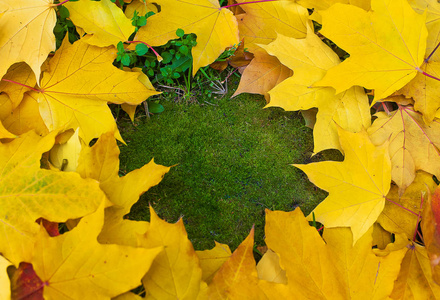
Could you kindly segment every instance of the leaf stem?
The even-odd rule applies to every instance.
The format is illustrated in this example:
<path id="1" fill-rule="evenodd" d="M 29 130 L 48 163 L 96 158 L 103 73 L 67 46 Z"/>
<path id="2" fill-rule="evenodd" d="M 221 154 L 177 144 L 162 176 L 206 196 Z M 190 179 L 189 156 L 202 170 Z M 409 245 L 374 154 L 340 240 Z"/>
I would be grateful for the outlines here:
<path id="1" fill-rule="evenodd" d="M 65 3 L 69 2 L 71 0 L 67 0 L 63 1 L 57 4 L 51 5 L 54 6 L 59 6 L 64 4 Z"/>
<path id="2" fill-rule="evenodd" d="M 145 45 L 150 49 L 151 49 L 156 56 L 158 61 L 161 62 L 163 59 L 154 49 L 153 47 L 146 43 L 142 41 L 126 41 L 126 43 L 141 43 Z"/>
<path id="3" fill-rule="evenodd" d="M 234 4 L 228 5 L 221 7 L 221 9 L 226 8 L 242 5 L 246 4 L 259 3 L 264 2 L 268 2 L 279 1 L 277 0 L 260 0 L 256 1 L 253 1 L 240 3 L 236 3 Z"/>
<path id="4" fill-rule="evenodd" d="M 417 216 L 418 216 L 418 214 L 414 212 L 409 209 L 408 209 L 401 205 L 387 198 L 385 198 L 386 200 L 394 204 L 407 211 Z"/>
<path id="5" fill-rule="evenodd" d="M 440 81 L 440 79 L 423 71 L 422 70 L 422 74 L 426 76 L 436 80 L 439 81 Z"/>
<path id="6" fill-rule="evenodd" d="M 425 57 L 424 63 L 427 63 L 432 56 L 439 47 L 440 45 L 440 41 L 437 45 L 432 51 L 426 59 Z"/>
<path id="7" fill-rule="evenodd" d="M 37 92 L 41 92 L 43 91 L 34 88 L 30 86 L 11 80 L 7 79 L 2 79 L 0 80 L 16 84 L 30 89 Z"/>

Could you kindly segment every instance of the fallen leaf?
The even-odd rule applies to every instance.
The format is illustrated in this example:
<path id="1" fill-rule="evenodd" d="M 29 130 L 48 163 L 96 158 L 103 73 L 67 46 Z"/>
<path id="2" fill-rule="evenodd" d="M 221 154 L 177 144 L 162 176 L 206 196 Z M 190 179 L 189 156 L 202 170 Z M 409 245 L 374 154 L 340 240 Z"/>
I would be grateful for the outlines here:
<path id="1" fill-rule="evenodd" d="M 170 168 L 155 164 L 153 160 L 139 169 L 135 170 L 120 178 L 118 174 L 119 170 L 119 150 L 113 132 L 108 132 L 100 137 L 96 143 L 91 147 L 83 146 L 78 161 L 78 165 L 77 172 L 84 178 L 91 178 L 99 181 L 100 187 L 114 205 L 105 209 L 105 220 L 103 228 L 98 238 L 99 242 L 104 243 L 115 243 L 124 245 L 137 246 L 137 234 L 143 234 L 148 228 L 148 223 L 128 220 L 124 220 L 123 217 L 130 212 L 131 206 L 139 200 L 139 197 L 151 187 L 158 184 Z"/>
<path id="2" fill-rule="evenodd" d="M 328 71 L 324 78 L 314 85 L 319 86 L 333 86 L 338 94 L 356 84 L 375 91 L 374 102 L 385 98 L 402 87 L 415 77 L 423 61 L 426 45 L 427 30 L 425 24 L 425 17 L 418 14 L 410 7 L 406 0 L 386 1 L 380 0 L 371 0 L 371 11 L 367 12 L 360 8 L 350 5 L 336 4 L 321 13 L 323 17 L 323 28 L 320 32 L 350 54 L 348 59 Z M 376 35 L 377 31 L 383 34 Z"/>
<path id="3" fill-rule="evenodd" d="M 328 228 L 333 227 L 350 227 L 353 234 L 353 245 L 364 235 L 377 219 L 385 206 L 385 198 L 389 190 L 391 181 L 391 165 L 387 147 L 377 147 L 371 143 L 366 132 L 352 133 L 340 129 L 339 133 L 341 146 L 345 154 L 345 158 L 343 162 L 326 161 L 304 165 L 293 164 L 298 168 L 305 172 L 311 182 L 330 193 L 313 211 L 317 221 L 323 224 Z M 307 217 L 311 220 L 312 213 Z"/>
<path id="4" fill-rule="evenodd" d="M 413 182 L 405 191 L 402 195 L 399 195 L 399 190 L 397 186 L 393 185 L 387 195 L 384 209 L 377 220 L 384 229 L 395 234 L 404 234 L 409 240 L 414 238 L 415 231 L 418 227 L 419 214 L 421 214 L 422 204 L 427 205 L 423 203 L 423 199 L 426 199 L 428 194 L 436 189 L 437 185 L 432 178 L 432 175 L 424 172 L 419 172 Z"/>
<path id="5" fill-rule="evenodd" d="M 399 272 L 400 264 L 406 250 L 395 251 L 384 257 L 375 255 L 372 250 L 372 226 L 356 243 L 352 243 L 352 234 L 348 228 L 325 228 L 322 239 L 315 227 L 310 226 L 299 208 L 291 212 L 272 211 L 266 210 L 265 241 L 269 248 L 279 255 L 281 268 L 286 270 L 287 284 L 277 284 L 261 281 L 259 285 L 270 299 L 384 299 L 391 293 L 394 281 Z M 280 294 L 286 297 L 278 298 Z"/>
<path id="6" fill-rule="evenodd" d="M 412 183 L 418 170 L 423 170 L 440 178 L 440 152 L 438 148 L 440 145 L 440 121 L 436 120 L 429 127 L 425 124 L 420 113 L 415 112 L 412 107 L 399 106 L 398 110 L 390 113 L 390 115 L 384 112 L 379 112 L 375 114 L 377 118 L 368 130 L 371 141 L 377 146 L 389 141 L 389 148 L 392 165 L 392 179 L 400 188 L 399 195 Z"/>
<path id="7" fill-rule="evenodd" d="M 97 237 L 104 223 L 104 201 L 96 212 L 82 218 L 77 227 L 57 237 L 49 237 L 45 230 L 41 229 L 35 245 L 35 251 L 32 264 L 36 273 L 44 285 L 44 298 L 49 299 L 108 299 L 130 290 L 138 286 L 141 279 L 150 267 L 154 259 L 163 249 L 159 247 L 149 249 L 115 245 L 102 245 L 97 242 Z"/>
<path id="8" fill-rule="evenodd" d="M 242 7 L 246 13 L 237 16 L 240 39 L 244 39 L 248 51 L 252 53 L 260 48 L 258 44 L 268 44 L 276 39 L 278 33 L 286 36 L 296 38 L 304 38 L 307 33 L 307 24 L 312 25 L 308 18 L 308 13 L 307 9 L 296 3 L 291 1 L 276 1 L 274 2 L 264 2 L 248 4 Z M 249 1 L 243 0 L 237 0 L 238 3 L 243 3 Z"/>
<path id="9" fill-rule="evenodd" d="M 0 187 L 0 205 L 2 209 L 0 215 L 0 252 L 17 267 L 20 261 L 30 261 L 33 250 L 33 243 L 40 226 L 34 221 L 40 217 L 55 222 L 64 222 L 68 219 L 79 218 L 96 210 L 98 206 L 105 198 L 96 181 L 82 179 L 78 174 L 72 173 L 57 172 L 48 170 L 40 169 L 40 161 L 42 153 L 46 152 L 53 147 L 56 131 L 43 138 L 31 131 L 8 143 L 0 145 L 0 179 L 2 183 Z"/>
<path id="10" fill-rule="evenodd" d="M 44 300 L 43 295 L 43 289 L 44 285 L 40 278 L 36 274 L 33 268 L 32 264 L 23 262 L 14 270 L 12 274 L 11 281 L 11 286 L 6 289 L 11 292 L 12 296 L 10 299 L 40 300 Z"/>
<path id="11" fill-rule="evenodd" d="M 403 259 L 399 275 L 394 285 L 393 291 L 389 299 L 413 299 L 417 300 L 434 299 L 439 299 L 440 291 L 440 286 L 433 281 L 432 276 L 430 262 L 425 248 L 417 244 L 407 244 L 408 251 Z"/>
<path id="12" fill-rule="evenodd" d="M 172 39 L 177 39 L 176 29 L 183 29 L 186 34 L 193 33 L 197 35 L 197 45 L 192 48 L 193 66 L 193 75 L 197 72 L 200 67 L 206 66 L 215 61 L 222 52 L 227 48 L 239 43 L 237 22 L 231 11 L 220 8 L 218 1 L 206 0 L 191 0 L 185 1 L 163 0 L 158 0 L 154 2 L 161 7 L 161 12 L 148 18 L 147 25 L 140 28 L 134 39 L 145 42 L 152 46 L 157 46 L 165 44 Z"/>
<path id="13" fill-rule="evenodd" d="M 49 132 L 40 114 L 38 104 L 36 100 L 28 95 L 29 94 L 24 94 L 24 97 L 19 106 L 11 112 L 3 119 L 1 120 L 5 128 L 10 132 L 16 135 L 20 135 L 32 130 L 36 133 L 41 136 L 47 135 Z"/>
<path id="14" fill-rule="evenodd" d="M 269 249 L 263 256 L 260 260 L 257 265 L 257 270 L 259 279 L 268 281 L 276 283 L 287 284 L 287 280 L 286 271 L 282 269 L 279 263 L 279 257 L 276 253 Z"/>
<path id="15" fill-rule="evenodd" d="M 199 259 L 201 270 L 202 268 L 202 280 L 209 284 L 214 276 L 218 270 L 223 264 L 223 263 L 227 261 L 232 254 L 228 245 L 215 242 L 215 247 L 211 249 L 202 251 L 195 251 Z"/>
<path id="16" fill-rule="evenodd" d="M 36 83 L 36 79 L 34 74 L 31 68 L 27 64 L 23 63 L 18 63 L 11 66 L 8 71 L 0 82 L 0 90 L 8 95 L 11 103 L 10 110 L 16 109 L 20 104 L 24 96 L 24 93 L 30 91 L 32 87 L 35 87 Z M 24 85 L 24 86 L 11 82 L 10 81 L 18 82 Z M 2 105 L 2 111 L 4 108 Z M 9 112 L 9 109 L 5 110 Z"/>
<path id="17" fill-rule="evenodd" d="M 314 154 L 329 148 L 340 149 L 338 133 L 338 126 L 350 132 L 358 132 L 370 126 L 371 120 L 368 98 L 361 87 L 353 87 L 342 93 L 335 95 L 335 89 L 328 87 L 311 87 L 314 83 L 323 78 L 327 70 L 339 64 L 339 57 L 313 33 L 313 31 L 309 26 L 307 38 L 303 39 L 288 38 L 280 34 L 276 40 L 270 44 L 262 46 L 268 53 L 277 57 L 281 62 L 292 70 L 294 74 L 269 91 L 270 101 L 267 107 L 276 106 L 288 111 L 305 110 L 317 107 L 318 111 L 314 128 Z"/>
<path id="18" fill-rule="evenodd" d="M 257 276 L 257 272 L 253 255 L 254 234 L 254 230 L 253 228 L 248 236 L 233 253 L 231 257 L 227 260 L 217 272 L 214 277 L 208 288 L 208 299 L 267 299 L 257 285 L 259 280 Z"/>
<path id="19" fill-rule="evenodd" d="M 268 92 L 278 84 L 293 74 L 291 70 L 282 64 L 280 62 L 276 57 L 269 55 L 265 50 L 261 49 L 254 52 L 254 58 L 246 68 L 243 73 L 238 88 L 232 96 L 232 98 L 242 93 L 246 93 L 261 94 L 265 96 L 267 102 L 269 102 L 269 96 Z"/>
<path id="20" fill-rule="evenodd" d="M 421 70 L 429 74 L 438 78 L 440 77 L 440 57 L 437 51 L 434 50 L 440 41 L 439 37 L 440 31 L 440 20 L 439 16 L 440 10 L 440 5 L 437 1 L 429 0 L 410 0 L 409 3 L 414 10 L 422 15 L 426 15 L 426 25 L 428 32 L 427 42 L 424 62 L 421 67 Z M 436 112 L 440 107 L 439 87 L 438 81 L 421 73 L 418 73 L 415 78 L 396 93 L 405 95 L 407 98 L 411 97 L 415 100 L 414 108 L 423 113 L 423 118 L 428 125 L 433 121 Z"/>
<path id="21" fill-rule="evenodd" d="M 200 267 L 198 257 L 191 243 L 188 238 L 181 218 L 176 224 L 170 224 L 160 219 L 150 206 L 150 228 L 144 235 L 139 237 L 139 245 L 146 248 L 163 247 L 164 249 L 155 259 L 150 269 L 142 280 L 148 299 L 159 299 L 163 300 L 172 299 L 197 299 L 200 290 L 201 284 L 202 271 Z"/>
<path id="22" fill-rule="evenodd" d="M 116 68 L 112 64 L 116 56 L 115 47 L 101 48 L 89 45 L 80 39 L 72 45 L 65 39 L 63 43 L 49 63 L 49 71 L 43 73 L 40 92 L 30 91 L 29 95 L 38 101 L 42 118 L 50 131 L 58 129 L 75 129 L 79 127 L 79 135 L 87 145 L 93 139 L 106 132 L 112 131 L 116 129 L 115 121 L 106 102 L 119 104 L 123 103 L 138 104 L 158 92 L 148 89 L 137 79 L 138 73 L 125 72 Z M 115 136 L 122 140 L 117 130 Z"/>
<path id="23" fill-rule="evenodd" d="M 106 47 L 112 45 L 117 45 L 120 41 L 124 42 L 129 40 L 130 35 L 135 31 L 135 27 L 131 24 L 131 20 L 126 17 L 123 11 L 119 8 L 110 0 L 93 1 L 91 0 L 83 0 L 76 2 L 68 2 L 64 4 L 69 11 L 71 21 L 77 26 L 81 28 L 88 34 L 80 39 L 91 45 L 102 47 Z"/>
<path id="24" fill-rule="evenodd" d="M 40 68 L 50 52 L 55 50 L 55 37 L 53 32 L 56 22 L 56 15 L 54 8 L 53 0 L 18 0 L 16 1 L 0 0 L 0 14 L 3 14 L 0 20 L 0 28 L 2 28 L 2 34 L 0 37 L 0 78 L 5 75 L 9 67 L 15 63 L 23 61 L 27 63 L 32 69 L 38 82 L 40 78 Z"/>

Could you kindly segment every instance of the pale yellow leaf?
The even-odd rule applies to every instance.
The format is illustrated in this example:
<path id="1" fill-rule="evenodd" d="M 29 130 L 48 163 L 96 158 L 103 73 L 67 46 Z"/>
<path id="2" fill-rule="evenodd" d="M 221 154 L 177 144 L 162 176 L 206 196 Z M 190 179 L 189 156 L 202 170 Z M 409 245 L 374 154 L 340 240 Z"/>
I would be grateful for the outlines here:
<path id="1" fill-rule="evenodd" d="M 82 28 L 87 34 L 86 36 L 82 37 L 82 40 L 89 44 L 101 47 L 104 47 L 112 45 L 117 45 L 120 41 L 124 42 L 129 40 L 130 35 L 134 32 L 135 28 L 131 23 L 131 20 L 127 18 L 122 10 L 109 0 L 94 1 L 88 0 L 82 0 L 77 2 L 69 2 L 63 5 L 70 11 L 70 18 L 75 25 Z"/>

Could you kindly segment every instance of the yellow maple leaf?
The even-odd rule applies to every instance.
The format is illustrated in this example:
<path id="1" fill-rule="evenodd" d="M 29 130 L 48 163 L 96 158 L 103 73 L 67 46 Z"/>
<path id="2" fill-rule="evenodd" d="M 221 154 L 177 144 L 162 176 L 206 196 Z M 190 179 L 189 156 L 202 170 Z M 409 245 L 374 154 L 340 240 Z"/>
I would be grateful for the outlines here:
<path id="1" fill-rule="evenodd" d="M 440 57 L 438 53 L 435 49 L 440 41 L 439 37 L 440 29 L 440 20 L 439 16 L 440 12 L 440 4 L 434 0 L 410 0 L 409 2 L 412 8 L 417 12 L 422 15 L 426 14 L 426 25 L 428 32 L 427 42 L 424 62 L 421 68 L 422 71 L 435 77 L 440 78 Z M 423 113 L 423 118 L 427 124 L 432 122 L 435 116 L 436 112 L 440 106 L 440 98 L 439 94 L 440 90 L 438 80 L 429 77 L 419 72 L 416 77 L 396 93 L 405 95 L 407 97 L 412 97 L 415 101 L 414 108 Z"/>
<path id="2" fill-rule="evenodd" d="M 335 95 L 334 88 L 310 87 L 325 75 L 326 71 L 339 63 L 339 57 L 313 33 L 312 29 L 308 26 L 308 33 L 306 39 L 295 39 L 279 35 L 275 41 L 268 45 L 261 45 L 268 53 L 277 57 L 281 62 L 292 70 L 294 75 L 279 84 L 269 92 L 271 100 L 267 107 L 276 106 L 288 110 L 307 110 L 313 107 L 318 107 L 314 129 L 314 153 L 327 149 L 332 148 L 340 149 L 339 140 L 337 130 L 337 125 L 351 132 L 358 132 L 370 125 L 371 116 L 369 110 L 368 98 L 361 87 L 353 87 L 343 93 Z"/>
<path id="3" fill-rule="evenodd" d="M 417 225 L 423 199 L 427 198 L 429 193 L 434 191 L 437 186 L 432 178 L 432 175 L 419 171 L 413 182 L 405 191 L 402 195 L 399 195 L 399 190 L 397 186 L 393 185 L 387 195 L 384 209 L 378 218 L 377 222 L 379 222 L 385 230 L 396 234 L 405 234 L 408 239 L 413 239 Z"/>
<path id="4" fill-rule="evenodd" d="M 70 11 L 70 18 L 75 25 L 81 28 L 88 34 L 81 38 L 86 43 L 97 46 L 102 47 L 113 45 L 117 45 L 120 41 L 124 42 L 128 40 L 131 34 L 134 32 L 135 28 L 132 24 L 130 19 L 127 18 L 122 10 L 109 0 L 94 1 L 88 0 L 82 0 L 77 2 L 69 2 L 63 5 Z"/>
<path id="5" fill-rule="evenodd" d="M 387 147 L 377 147 L 371 143 L 366 132 L 352 133 L 340 129 L 339 133 L 341 146 L 345 154 L 345 158 L 343 162 L 326 161 L 304 165 L 293 164 L 306 173 L 311 181 L 319 187 L 329 192 L 329 196 L 312 211 L 316 216 L 316 220 L 328 227 L 351 227 L 354 244 L 372 226 L 384 208 L 386 196 L 389 190 L 391 181 L 391 165 Z M 313 215 L 308 215 L 309 220 Z"/>
<path id="6" fill-rule="evenodd" d="M 17 266 L 20 261 L 29 261 L 32 254 L 34 238 L 38 232 L 39 227 L 35 220 L 41 217 L 54 222 L 64 222 L 68 219 L 78 218 L 93 212 L 105 198 L 96 181 L 82 179 L 78 174 L 58 172 L 40 169 L 40 161 L 42 153 L 46 152 L 53 147 L 56 131 L 42 138 L 32 131 L 9 143 L 0 144 L 0 205 L 2 209 L 0 215 L 0 252 L 13 263 Z"/>
<path id="7" fill-rule="evenodd" d="M 298 207 L 295 211 L 291 212 L 272 211 L 266 210 L 266 223 L 265 230 L 267 246 L 280 256 L 280 266 L 286 271 L 287 284 L 278 284 L 261 281 L 259 284 L 269 299 L 384 299 L 391 293 L 394 281 L 398 274 L 401 261 L 407 249 L 395 251 L 386 256 L 376 256 L 372 250 L 372 228 L 360 239 L 353 246 L 351 231 L 347 228 L 339 228 L 325 229 L 322 239 L 315 227 L 311 227 Z M 283 298 L 278 297 L 284 294 Z"/>
<path id="8" fill-rule="evenodd" d="M 80 40 L 71 45 L 66 38 L 63 43 L 49 63 L 48 71 L 43 73 L 39 91 L 30 91 L 28 95 L 38 101 L 41 115 L 46 125 L 50 131 L 57 129 L 75 129 L 79 127 L 79 135 L 87 145 L 93 139 L 106 132 L 113 131 L 116 126 L 115 121 L 106 102 L 120 104 L 124 103 L 137 104 L 158 93 L 145 87 L 137 78 L 139 74 L 131 72 L 124 72 L 111 65 L 117 55 L 114 47 L 102 48 L 90 45 Z M 118 130 L 115 134 L 117 138 L 121 139 Z"/>
<path id="9" fill-rule="evenodd" d="M 248 4 L 242 6 L 246 13 L 237 16 L 240 39 L 244 39 L 244 42 L 248 51 L 253 52 L 259 48 L 258 44 L 268 44 L 276 39 L 278 34 L 296 38 L 305 38 L 307 31 L 307 24 L 312 25 L 308 19 L 308 10 L 294 2 L 288 1 L 277 1 L 275 2 L 265 2 Z M 242 0 L 237 0 L 239 4 L 248 1 Z"/>
<path id="10" fill-rule="evenodd" d="M 102 135 L 95 144 L 91 147 L 84 145 L 79 156 L 77 172 L 84 178 L 91 178 L 99 181 L 100 187 L 114 205 L 110 207 L 106 208 L 104 225 L 98 239 L 102 243 L 114 243 L 135 246 L 137 245 L 137 234 L 141 234 L 145 233 L 149 226 L 147 222 L 140 222 L 122 219 L 124 216 L 129 213 L 132 205 L 137 202 L 140 196 L 151 187 L 158 184 L 170 168 L 155 164 L 153 160 L 139 169 L 135 170 L 120 178 L 118 174 L 119 170 L 119 149 L 112 131 Z"/>
<path id="11" fill-rule="evenodd" d="M 268 92 L 277 85 L 294 73 L 291 70 L 282 64 L 280 62 L 277 58 L 268 54 L 265 50 L 260 48 L 254 52 L 254 57 L 248 66 L 245 68 L 236 91 L 232 96 L 232 98 L 242 93 L 246 93 L 261 94 L 265 96 L 267 102 L 269 102 L 269 96 Z"/>
<path id="12" fill-rule="evenodd" d="M 202 268 L 202 280 L 208 283 L 210 283 L 215 274 L 218 270 L 223 264 L 223 263 L 227 261 L 232 254 L 228 245 L 215 242 L 215 247 L 211 249 L 202 251 L 195 251 L 199 259 L 201 270 Z"/>
<path id="13" fill-rule="evenodd" d="M 97 211 L 91 215 L 83 217 L 76 228 L 59 236 L 50 237 L 44 228 L 40 230 L 35 246 L 35 253 L 31 262 L 37 275 L 45 284 L 43 292 L 45 299 L 108 299 L 130 290 L 138 286 L 141 279 L 150 267 L 155 257 L 162 251 L 162 247 L 148 249 L 117 245 L 100 245 L 96 239 L 104 223 L 104 201 Z"/>
<path id="14" fill-rule="evenodd" d="M 176 224 L 170 224 L 160 219 L 150 206 L 150 225 L 149 229 L 144 235 L 139 237 L 139 245 L 148 248 L 159 247 L 161 246 L 165 248 L 155 259 L 150 269 L 142 280 L 144 286 L 147 293 L 147 299 L 159 299 L 163 300 L 172 299 L 197 299 L 203 282 L 201 281 L 202 273 L 199 263 L 199 259 L 190 242 L 183 224 L 182 218 Z"/>
<path id="15" fill-rule="evenodd" d="M 248 236 L 233 253 L 231 257 L 225 262 L 215 275 L 212 281 L 208 287 L 207 294 L 208 299 L 267 299 L 258 286 L 258 281 L 257 272 L 253 255 L 254 235 L 254 228 L 253 228 Z"/>
<path id="16" fill-rule="evenodd" d="M 423 170 L 440 178 L 440 151 L 436 148 L 440 146 L 440 120 L 435 120 L 429 127 L 425 124 L 420 113 L 415 112 L 411 107 L 399 106 L 399 109 L 393 112 L 389 115 L 384 112 L 379 112 L 375 115 L 377 118 L 368 130 L 371 141 L 377 146 L 389 141 L 389 148 L 392 165 L 392 180 L 400 187 L 400 195 L 409 186 L 414 179 L 417 170 Z"/>
<path id="17" fill-rule="evenodd" d="M 227 48 L 239 43 L 237 22 L 231 11 L 220 8 L 218 1 L 206 0 L 190 0 L 186 1 L 164 0 L 156 0 L 155 3 L 161 7 L 161 12 L 148 18 L 147 25 L 140 28 L 134 40 L 138 40 L 143 41 L 153 46 L 163 45 L 172 39 L 177 39 L 176 30 L 180 28 L 187 34 L 192 33 L 197 34 L 197 45 L 192 48 L 193 66 L 193 75 L 197 72 L 199 68 L 207 65 L 215 61 L 222 52 Z"/>
<path id="18" fill-rule="evenodd" d="M 4 14 L 0 19 L 0 28 L 2 28 L 2 34 L 0 38 L 0 79 L 5 74 L 10 66 L 16 62 L 24 61 L 31 67 L 38 81 L 40 78 L 40 68 L 50 52 L 55 50 L 55 38 L 53 31 L 56 21 L 56 14 L 54 8 L 53 0 L 22 0 L 16 1 L 0 0 L 0 14 Z"/>
<path id="19" fill-rule="evenodd" d="M 375 101 L 383 99 L 390 95 L 413 79 L 420 70 L 419 68 L 423 62 L 426 45 L 427 30 L 425 24 L 425 17 L 418 14 L 412 9 L 406 0 L 371 0 L 371 11 L 367 12 L 362 9 L 352 5 L 336 4 L 321 13 L 323 17 L 323 27 L 321 32 L 340 47 L 349 53 L 350 57 L 340 64 L 329 70 L 324 78 L 315 84 L 321 86 L 333 86 L 338 94 L 356 84 L 375 91 Z"/>
<path id="20" fill-rule="evenodd" d="M 7 269 L 12 264 L 2 256 L 0 254 L 0 300 L 9 300 L 11 296 L 11 287 L 10 289 L 11 284 L 8 276 Z"/>

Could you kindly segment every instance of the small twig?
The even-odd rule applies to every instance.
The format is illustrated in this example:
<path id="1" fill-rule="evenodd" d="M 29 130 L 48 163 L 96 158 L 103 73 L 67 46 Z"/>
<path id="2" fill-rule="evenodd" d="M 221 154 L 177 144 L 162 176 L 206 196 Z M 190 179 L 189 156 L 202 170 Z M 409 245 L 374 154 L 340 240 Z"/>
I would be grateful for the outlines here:
<path id="1" fill-rule="evenodd" d="M 143 101 L 143 104 L 147 118 L 150 118 L 150 114 L 149 112 L 148 105 L 147 101 Z"/>
<path id="2" fill-rule="evenodd" d="M 27 85 L 11 80 L 7 79 L 0 79 L 3 81 L 12 83 L 25 87 L 37 92 L 44 92 L 44 90 L 39 90 Z"/>
<path id="3" fill-rule="evenodd" d="M 219 105 L 215 104 L 209 102 L 205 100 L 204 103 L 209 104 L 207 105 L 217 106 Z"/>
<path id="4" fill-rule="evenodd" d="M 67 0 L 63 1 L 57 4 L 53 4 L 50 6 L 59 6 L 64 4 L 65 3 L 69 2 L 71 0 Z"/>

